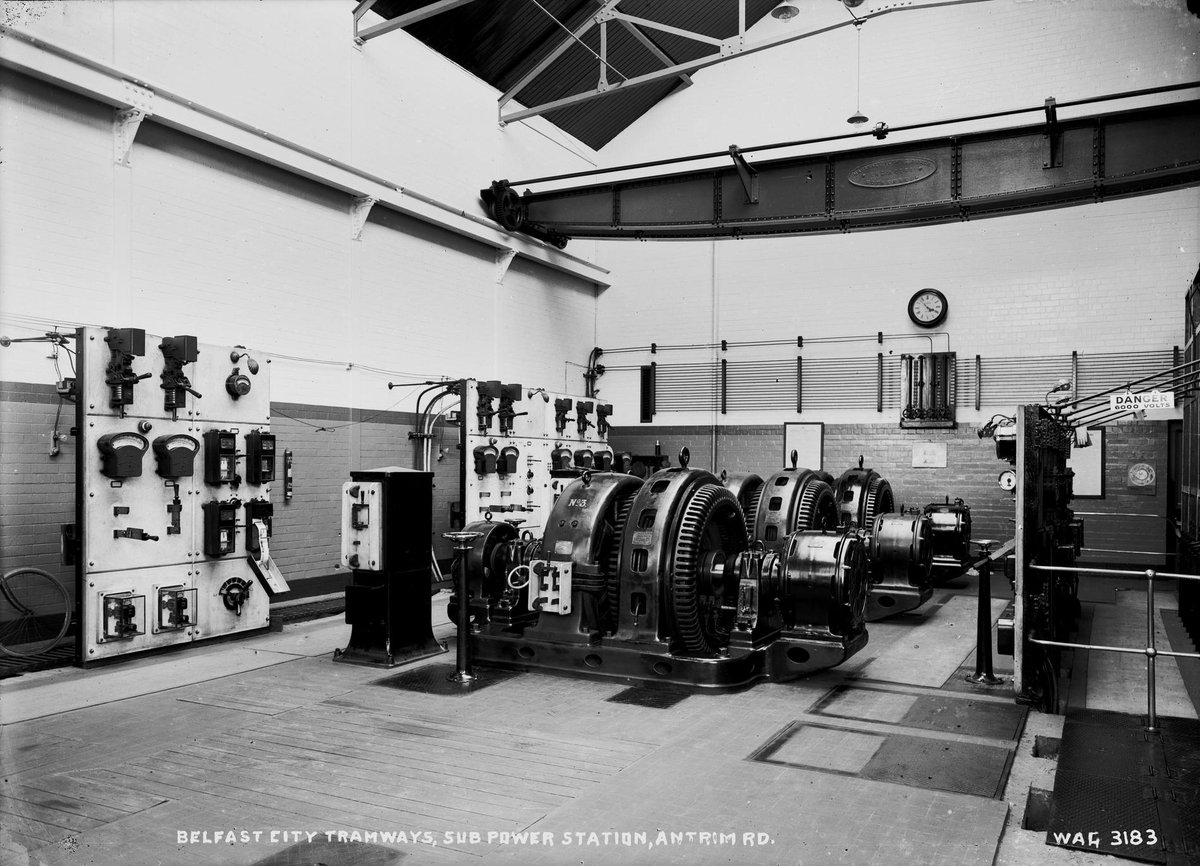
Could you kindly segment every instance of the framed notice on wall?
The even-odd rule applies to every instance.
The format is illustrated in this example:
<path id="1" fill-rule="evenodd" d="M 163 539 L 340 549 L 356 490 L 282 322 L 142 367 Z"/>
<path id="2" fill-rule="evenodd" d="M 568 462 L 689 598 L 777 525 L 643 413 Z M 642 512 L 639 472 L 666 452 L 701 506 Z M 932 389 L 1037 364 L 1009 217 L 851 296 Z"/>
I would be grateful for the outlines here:
<path id="1" fill-rule="evenodd" d="M 796 466 L 815 470 L 823 468 L 823 423 L 786 422 L 784 426 L 784 445 L 783 458 L 784 468 L 792 468 L 792 451 L 796 452 Z"/>
<path id="2" fill-rule="evenodd" d="M 1096 499 L 1105 498 L 1105 486 L 1104 482 L 1105 456 L 1104 429 L 1094 429 L 1087 432 L 1091 444 L 1085 447 L 1078 447 L 1077 442 L 1073 442 L 1067 464 L 1074 471 L 1073 486 L 1073 498 Z"/>

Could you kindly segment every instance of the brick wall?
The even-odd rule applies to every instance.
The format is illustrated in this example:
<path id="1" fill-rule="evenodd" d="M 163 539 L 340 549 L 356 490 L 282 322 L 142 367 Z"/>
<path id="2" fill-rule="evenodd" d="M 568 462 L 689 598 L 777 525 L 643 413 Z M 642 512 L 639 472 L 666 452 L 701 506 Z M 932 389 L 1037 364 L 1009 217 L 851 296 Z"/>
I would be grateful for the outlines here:
<path id="1" fill-rule="evenodd" d="M 272 430 L 277 435 L 278 450 L 292 449 L 294 462 L 294 497 L 285 503 L 280 485 L 272 494 L 275 504 L 274 545 L 281 569 L 290 580 L 324 575 L 340 571 L 341 488 L 354 471 L 391 466 L 414 467 L 414 441 L 408 435 L 416 429 L 416 418 L 412 413 L 374 412 L 305 405 L 275 403 L 273 407 Z M 453 556 L 450 548 L 440 535 L 449 530 L 450 503 L 459 500 L 458 428 L 438 425 L 434 432 L 433 545 L 440 560 Z M 439 447 L 444 449 L 444 458 L 438 461 Z"/>
<path id="2" fill-rule="evenodd" d="M 1136 422 L 1108 428 L 1104 431 L 1104 495 L 1102 499 L 1078 499 L 1073 506 L 1085 522 L 1085 562 L 1090 563 L 1123 563 L 1133 567 L 1162 566 L 1167 537 L 1168 491 L 1168 433 L 1166 423 Z M 1129 470 L 1132 465 L 1147 463 L 1155 469 L 1156 481 L 1152 486 L 1134 486 L 1129 484 Z"/>
<path id="3" fill-rule="evenodd" d="M 897 507 L 913 507 L 960 498 L 971 508 L 973 538 L 1012 539 L 1015 513 L 1011 494 L 1001 490 L 996 479 L 1010 464 L 996 458 L 993 441 L 977 437 L 977 427 L 965 425 L 955 430 L 914 430 L 882 425 L 825 424 L 823 439 L 823 469 L 836 477 L 863 458 L 865 467 L 877 470 L 891 484 Z M 1107 431 L 1106 498 L 1075 500 L 1075 510 L 1105 515 L 1084 515 L 1086 547 L 1094 549 L 1084 558 L 1089 563 L 1131 563 L 1141 567 L 1160 564 L 1166 533 L 1166 423 L 1145 421 L 1113 427 Z M 718 428 L 716 472 L 755 472 L 765 478 L 783 467 L 783 425 L 731 425 Z M 712 470 L 713 427 L 656 425 L 614 428 L 610 438 L 617 453 L 653 454 L 657 442 L 675 467 L 680 447 L 689 447 L 692 467 Z M 1155 465 L 1160 476 L 1154 497 L 1131 493 L 1125 481 L 1129 463 L 1145 461 Z M 913 468 L 913 445 L 935 442 L 946 446 L 946 468 Z"/>
<path id="4" fill-rule="evenodd" d="M 414 444 L 407 435 L 416 429 L 416 418 L 411 412 L 375 412 L 289 403 L 273 403 L 271 428 L 278 440 L 277 481 L 272 490 L 274 509 L 272 552 L 287 580 L 294 581 L 340 572 L 341 487 L 354 470 L 414 465 Z M 59 525 L 75 522 L 75 445 L 71 436 L 61 442 L 58 456 L 49 455 L 59 398 L 52 386 L 0 382 L 0 554 L 0 573 L 19 567 L 39 567 L 57 575 L 73 588 L 73 569 L 60 563 Z M 458 427 L 437 425 L 433 445 L 434 472 L 433 539 L 435 553 L 444 561 L 453 554 L 440 534 L 449 530 L 450 503 L 459 500 Z M 283 451 L 292 450 L 294 461 L 294 497 L 285 501 L 283 489 Z M 58 418 L 58 429 L 65 434 L 74 426 L 74 405 L 65 403 Z"/>
<path id="5" fill-rule="evenodd" d="M 59 454 L 51 457 L 52 433 L 60 403 L 54 387 L 47 385 L 0 382 L 0 564 L 0 573 L 20 567 L 42 568 L 63 579 L 66 585 L 73 586 L 73 570 L 60 564 L 60 524 L 74 523 L 75 453 L 73 438 L 59 442 Z M 64 403 L 58 415 L 57 429 L 66 434 L 75 424 L 74 404 Z"/>

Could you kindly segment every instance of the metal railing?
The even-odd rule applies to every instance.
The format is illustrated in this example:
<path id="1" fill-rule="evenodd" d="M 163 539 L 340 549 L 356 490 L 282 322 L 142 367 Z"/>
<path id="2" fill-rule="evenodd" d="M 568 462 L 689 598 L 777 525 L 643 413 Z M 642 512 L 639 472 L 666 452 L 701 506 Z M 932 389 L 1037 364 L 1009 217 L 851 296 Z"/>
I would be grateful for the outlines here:
<path id="1" fill-rule="evenodd" d="M 1145 655 L 1147 676 L 1147 718 L 1146 731 L 1153 732 L 1157 730 L 1155 661 L 1160 655 L 1178 658 L 1200 659 L 1200 653 L 1181 653 L 1157 648 L 1154 615 L 1154 581 L 1156 577 L 1190 580 L 1200 580 L 1200 575 L 1192 575 L 1164 572 L 1148 569 L 1142 571 L 1058 566 L 1047 566 L 1032 564 L 1028 567 L 1037 571 L 1097 574 L 1115 576 L 1146 577 L 1147 599 L 1147 645 L 1144 649 L 1099 645 L 1071 643 L 1030 638 L 1031 642 L 1038 645 Z"/>

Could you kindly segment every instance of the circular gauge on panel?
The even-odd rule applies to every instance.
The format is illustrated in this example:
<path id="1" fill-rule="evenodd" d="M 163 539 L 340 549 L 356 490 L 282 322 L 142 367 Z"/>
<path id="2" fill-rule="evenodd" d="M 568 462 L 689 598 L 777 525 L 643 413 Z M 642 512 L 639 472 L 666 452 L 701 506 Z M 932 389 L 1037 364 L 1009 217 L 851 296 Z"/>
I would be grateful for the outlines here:
<path id="1" fill-rule="evenodd" d="M 102 449 L 115 451 L 124 448 L 133 448 L 139 451 L 145 451 L 148 441 L 138 433 L 122 432 L 107 435 L 100 437 L 99 444 Z"/>
<path id="2" fill-rule="evenodd" d="M 194 460 L 199 448 L 199 440 L 184 434 L 170 434 L 156 438 L 153 443 L 153 447 L 157 461 L 157 472 L 160 476 L 168 478 L 190 477 L 193 473 Z"/>
<path id="3" fill-rule="evenodd" d="M 1014 470 L 1006 470 L 998 476 L 998 483 L 1002 490 L 1009 491 L 1014 490 L 1017 484 L 1017 478 Z"/>
<path id="4" fill-rule="evenodd" d="M 938 326 L 946 319 L 948 312 L 948 303 L 944 294 L 936 289 L 926 288 L 920 290 L 913 295 L 908 304 L 908 315 L 915 324 L 921 327 L 930 328 Z"/>

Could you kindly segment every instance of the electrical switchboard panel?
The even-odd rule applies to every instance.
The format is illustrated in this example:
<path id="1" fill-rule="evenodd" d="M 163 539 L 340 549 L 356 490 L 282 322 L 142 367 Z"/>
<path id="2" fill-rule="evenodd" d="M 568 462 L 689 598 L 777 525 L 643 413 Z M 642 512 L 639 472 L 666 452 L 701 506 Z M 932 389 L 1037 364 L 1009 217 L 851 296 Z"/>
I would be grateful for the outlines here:
<path id="1" fill-rule="evenodd" d="M 516 522 L 539 536 L 557 497 L 568 484 L 585 470 L 620 469 L 608 441 L 609 421 L 614 407 L 597 399 L 550 392 L 545 389 L 495 381 L 466 380 L 463 397 L 464 451 L 464 515 L 467 523 L 490 518 L 498 522 Z"/>
<path id="2" fill-rule="evenodd" d="M 84 665 L 109 658 L 266 628 L 269 624 L 269 597 L 288 586 L 270 558 L 271 484 L 274 480 L 275 437 L 270 432 L 270 365 L 242 347 L 203 344 L 191 335 L 153 336 L 138 328 L 85 328 L 77 332 L 79 355 L 76 425 L 78 433 L 76 528 L 77 607 L 80 617 L 79 662 Z M 226 381 L 238 375 L 236 397 Z"/>
<path id="3" fill-rule="evenodd" d="M 383 482 L 361 482 L 351 481 L 343 485 L 342 507 L 341 560 L 346 567 L 362 571 L 381 572 L 386 566 L 383 555 L 382 537 L 383 517 Z"/>

